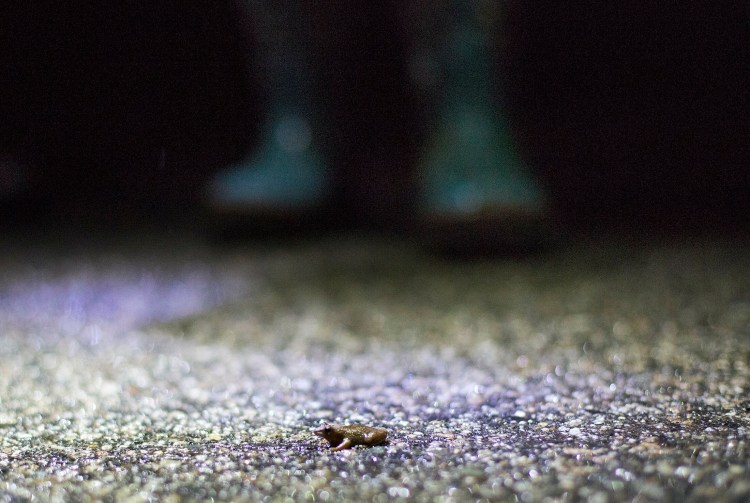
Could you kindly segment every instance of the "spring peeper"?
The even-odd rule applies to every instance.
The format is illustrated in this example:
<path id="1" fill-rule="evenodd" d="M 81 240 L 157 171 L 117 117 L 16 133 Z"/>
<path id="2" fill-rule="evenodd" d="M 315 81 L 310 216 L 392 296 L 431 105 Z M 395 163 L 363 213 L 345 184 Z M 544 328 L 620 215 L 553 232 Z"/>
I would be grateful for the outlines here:
<path id="1" fill-rule="evenodd" d="M 333 451 L 338 451 L 349 448 L 355 445 L 375 446 L 386 442 L 387 430 L 380 428 L 361 425 L 337 425 L 325 424 L 313 431 L 314 434 L 323 438 L 328 441 Z"/>

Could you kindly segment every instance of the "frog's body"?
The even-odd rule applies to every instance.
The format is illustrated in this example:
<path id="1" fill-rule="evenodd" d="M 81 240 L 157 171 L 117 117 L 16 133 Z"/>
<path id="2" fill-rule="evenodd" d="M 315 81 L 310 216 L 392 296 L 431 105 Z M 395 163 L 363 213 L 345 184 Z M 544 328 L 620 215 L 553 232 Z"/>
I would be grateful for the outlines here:
<path id="1" fill-rule="evenodd" d="M 361 425 L 335 425 L 325 424 L 313 431 L 314 434 L 323 438 L 328 441 L 333 451 L 338 451 L 349 448 L 355 445 L 359 445 L 372 446 L 381 444 L 385 442 L 387 437 L 387 430 L 380 428 Z"/>

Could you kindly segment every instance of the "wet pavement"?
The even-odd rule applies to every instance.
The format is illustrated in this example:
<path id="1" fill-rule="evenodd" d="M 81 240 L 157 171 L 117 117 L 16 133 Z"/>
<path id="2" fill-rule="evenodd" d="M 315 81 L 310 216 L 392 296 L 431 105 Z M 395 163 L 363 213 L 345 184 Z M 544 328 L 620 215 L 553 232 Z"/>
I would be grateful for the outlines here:
<path id="1" fill-rule="evenodd" d="M 540 255 L 477 261 L 449 261 L 407 244 L 351 236 L 272 245 L 217 247 L 199 241 L 152 238 L 72 245 L 3 244 L 0 262 L 0 501 L 176 501 L 191 500 L 356 501 L 409 499 L 419 501 L 744 501 L 750 498 L 750 247 L 735 240 L 695 240 L 642 243 L 587 240 Z M 325 422 L 380 426 L 389 430 L 388 444 L 334 452 L 311 431 Z"/>

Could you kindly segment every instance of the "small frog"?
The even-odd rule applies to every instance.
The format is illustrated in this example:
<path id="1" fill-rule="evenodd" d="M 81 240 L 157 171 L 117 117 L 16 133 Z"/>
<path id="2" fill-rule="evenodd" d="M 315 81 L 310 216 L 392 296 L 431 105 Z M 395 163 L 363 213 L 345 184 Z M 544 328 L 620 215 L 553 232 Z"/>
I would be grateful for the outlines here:
<path id="1" fill-rule="evenodd" d="M 355 445 L 373 446 L 385 443 L 388 431 L 382 428 L 372 427 L 361 425 L 335 425 L 325 424 L 313 431 L 314 434 L 323 438 L 328 441 L 333 451 L 338 451 L 349 448 Z"/>

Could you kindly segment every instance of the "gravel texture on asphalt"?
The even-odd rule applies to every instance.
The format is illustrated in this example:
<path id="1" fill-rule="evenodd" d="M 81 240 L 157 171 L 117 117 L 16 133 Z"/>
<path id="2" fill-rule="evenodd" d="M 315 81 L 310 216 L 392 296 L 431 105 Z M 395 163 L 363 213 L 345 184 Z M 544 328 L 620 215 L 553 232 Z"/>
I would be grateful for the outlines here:
<path id="1" fill-rule="evenodd" d="M 701 240 L 664 243 L 583 242 L 541 255 L 459 263 L 430 256 L 411 246 L 350 237 L 295 244 L 216 248 L 193 241 L 146 239 L 69 247 L 4 244 L 0 260 L 0 501 L 186 501 L 193 500 L 276 501 L 566 501 L 747 501 L 750 495 L 750 255 L 744 243 Z M 361 424 L 388 428 L 388 444 L 334 452 L 311 431 L 325 422 Z"/>

